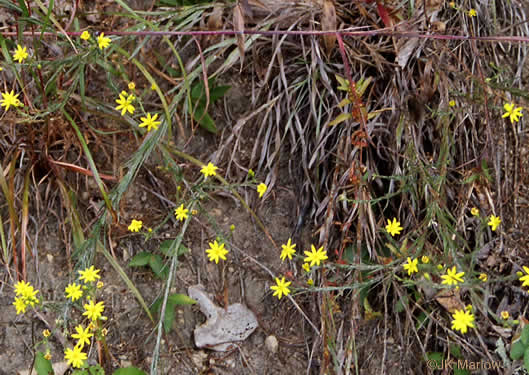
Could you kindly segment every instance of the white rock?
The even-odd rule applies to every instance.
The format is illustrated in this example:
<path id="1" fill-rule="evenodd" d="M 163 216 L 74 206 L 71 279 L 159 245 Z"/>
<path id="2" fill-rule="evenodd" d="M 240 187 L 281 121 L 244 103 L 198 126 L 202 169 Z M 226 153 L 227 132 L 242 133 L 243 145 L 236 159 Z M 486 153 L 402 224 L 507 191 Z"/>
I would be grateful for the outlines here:
<path id="1" fill-rule="evenodd" d="M 276 337 L 272 335 L 269 335 L 265 340 L 265 346 L 268 351 L 274 354 L 277 353 L 279 345 Z"/>

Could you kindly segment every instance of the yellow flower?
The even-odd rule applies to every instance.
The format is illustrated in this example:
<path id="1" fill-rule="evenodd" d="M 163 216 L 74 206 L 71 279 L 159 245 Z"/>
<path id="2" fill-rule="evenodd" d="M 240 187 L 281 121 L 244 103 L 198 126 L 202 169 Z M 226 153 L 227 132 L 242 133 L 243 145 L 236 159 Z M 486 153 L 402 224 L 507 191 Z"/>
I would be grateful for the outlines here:
<path id="1" fill-rule="evenodd" d="M 231 225 L 230 226 L 230 230 L 232 233 L 235 229 L 235 225 L 233 224 Z"/>
<path id="2" fill-rule="evenodd" d="M 149 132 L 153 129 L 157 130 L 159 125 L 162 121 L 154 121 L 157 119 L 158 115 L 159 114 L 155 114 L 152 118 L 150 113 L 147 113 L 147 117 L 141 117 L 141 121 L 142 121 L 139 126 L 140 127 L 147 127 L 147 131 Z"/>
<path id="3" fill-rule="evenodd" d="M 85 343 L 88 345 L 90 344 L 90 339 L 93 335 L 93 334 L 89 332 L 89 328 L 83 329 L 82 325 L 78 325 L 75 329 L 77 333 L 71 335 L 72 338 L 78 339 L 78 341 L 75 347 L 79 347 L 81 349 L 83 348 Z"/>
<path id="4" fill-rule="evenodd" d="M 505 320 L 509 319 L 510 315 L 508 311 L 502 311 L 501 313 L 501 317 Z"/>
<path id="5" fill-rule="evenodd" d="M 511 123 L 518 122 L 519 118 L 523 116 L 522 111 L 522 107 L 515 107 L 514 103 L 505 103 L 504 106 L 504 110 L 507 111 L 503 114 L 502 118 L 510 117 L 509 118 L 511 122 Z"/>
<path id="6" fill-rule="evenodd" d="M 32 293 L 33 289 L 33 288 L 30 283 L 25 282 L 24 280 L 20 280 L 22 281 L 18 281 L 15 285 L 15 292 L 17 296 L 20 296 L 25 298 L 27 295 Z"/>
<path id="7" fill-rule="evenodd" d="M 104 337 L 108 334 L 108 330 L 107 328 L 103 328 L 101 331 L 101 335 Z"/>
<path id="8" fill-rule="evenodd" d="M 14 90 L 10 90 L 12 91 L 10 92 L 1 93 L 2 97 L 0 101 L 0 106 L 5 107 L 5 111 L 8 111 L 10 106 L 17 107 L 22 107 L 23 103 L 18 99 L 18 95 L 21 95 L 19 94 L 14 95 Z"/>
<path id="9" fill-rule="evenodd" d="M 426 264 L 430 262 L 428 261 L 430 261 L 428 256 L 424 255 L 426 256 L 422 256 L 421 259 L 422 263 Z"/>
<path id="10" fill-rule="evenodd" d="M 310 272 L 310 267 L 309 263 L 303 263 L 302 267 L 307 273 Z"/>
<path id="11" fill-rule="evenodd" d="M 446 275 L 442 275 L 441 278 L 443 279 L 442 284 L 452 285 L 456 285 L 460 282 L 464 282 L 463 277 L 465 273 L 463 272 L 457 273 L 456 266 L 452 266 L 454 267 L 451 269 L 447 269 L 447 273 Z"/>
<path id="12" fill-rule="evenodd" d="M 249 169 L 248 172 L 248 177 L 253 178 L 255 176 L 255 172 L 251 169 Z"/>
<path id="13" fill-rule="evenodd" d="M 477 16 L 477 13 L 475 9 L 471 8 L 468 12 L 468 16 L 470 17 L 474 17 Z"/>
<path id="14" fill-rule="evenodd" d="M 479 276 L 479 280 L 483 281 L 481 282 L 486 282 L 488 279 L 488 275 L 485 273 L 481 273 Z"/>
<path id="15" fill-rule="evenodd" d="M 85 283 L 92 282 L 96 280 L 96 279 L 100 279 L 100 276 L 97 274 L 101 271 L 99 269 L 95 270 L 93 264 L 91 267 L 84 270 L 82 270 L 78 271 L 81 276 L 80 275 L 80 280 L 84 280 Z"/>
<path id="16" fill-rule="evenodd" d="M 25 313 L 27 306 L 27 304 L 24 298 L 20 297 L 15 297 L 13 304 L 16 309 L 16 314 Z"/>
<path id="17" fill-rule="evenodd" d="M 474 307 L 470 304 L 465 307 L 466 311 L 467 311 L 471 312 L 473 308 Z"/>
<path id="18" fill-rule="evenodd" d="M 95 304 L 94 305 L 94 301 L 90 300 L 89 303 L 84 305 L 85 312 L 83 314 L 93 321 L 95 321 L 101 317 L 101 314 L 104 310 L 104 302 L 99 302 Z"/>
<path id="19" fill-rule="evenodd" d="M 136 86 L 134 82 L 129 82 L 128 87 L 130 91 L 135 90 Z"/>
<path id="20" fill-rule="evenodd" d="M 49 361 L 50 361 L 52 357 L 50 352 L 47 352 L 44 356 L 45 359 Z"/>
<path id="21" fill-rule="evenodd" d="M 385 228 L 387 232 L 391 234 L 391 236 L 399 235 L 403 228 L 401 227 L 400 226 L 400 222 L 395 218 L 394 217 L 393 222 L 392 221 L 388 219 L 387 221 L 388 223 Z"/>
<path id="22" fill-rule="evenodd" d="M 501 219 L 500 218 L 493 215 L 490 216 L 490 221 L 487 223 L 491 228 L 492 231 L 495 231 L 500 224 L 501 223 Z"/>
<path id="23" fill-rule="evenodd" d="M 308 278 L 307 283 L 309 286 L 313 286 L 314 284 L 314 283 L 313 279 L 309 279 Z"/>
<path id="24" fill-rule="evenodd" d="M 97 38 L 99 49 L 103 50 L 103 49 L 108 47 L 110 45 L 111 41 L 112 40 L 108 37 L 105 37 L 103 32 Z"/>
<path id="25" fill-rule="evenodd" d="M 452 325 L 452 330 L 459 330 L 464 335 L 468 330 L 468 328 L 475 328 L 474 323 L 474 315 L 468 311 L 462 310 L 457 310 L 451 315 L 453 316 Z"/>
<path id="26" fill-rule="evenodd" d="M 523 270 L 525 271 L 526 275 L 519 275 L 519 280 L 523 282 L 522 286 L 529 286 L 529 267 L 523 266 Z"/>
<path id="27" fill-rule="evenodd" d="M 450 100 L 449 102 L 449 106 L 452 107 L 454 107 L 456 104 L 455 100 Z"/>
<path id="28" fill-rule="evenodd" d="M 142 222 L 141 220 L 137 220 L 133 219 L 128 227 L 128 230 L 132 232 L 138 232 L 142 227 Z"/>
<path id="29" fill-rule="evenodd" d="M 310 266 L 316 265 L 319 266 L 321 261 L 328 259 L 326 251 L 321 246 L 317 251 L 314 245 L 311 245 L 311 251 L 306 251 L 303 253 L 307 256 L 304 258 L 304 262 L 310 262 Z"/>
<path id="30" fill-rule="evenodd" d="M 157 87 L 155 83 L 152 83 L 151 86 L 151 90 L 155 91 Z"/>
<path id="31" fill-rule="evenodd" d="M 17 297 L 20 297 L 21 301 L 23 301 L 25 307 L 29 305 L 33 307 L 39 300 L 35 297 L 39 290 L 34 290 L 33 286 L 29 283 L 22 280 L 15 284 L 15 292 Z M 14 304 L 16 308 L 18 304 L 19 308 L 23 305 L 15 300 Z M 25 312 L 25 308 L 24 308 L 23 312 Z"/>
<path id="32" fill-rule="evenodd" d="M 16 60 L 20 63 L 21 63 L 28 57 L 27 48 L 28 47 L 23 47 L 17 44 L 17 47 L 13 54 L 14 61 L 15 60 Z"/>
<path id="33" fill-rule="evenodd" d="M 119 95 L 119 99 L 114 100 L 119 104 L 115 109 L 117 110 L 121 110 L 121 115 L 124 116 L 127 111 L 131 114 L 133 114 L 135 109 L 133 105 L 131 104 L 134 99 L 135 99 L 134 95 L 130 94 L 129 93 L 128 95 L 126 91 L 122 91 Z"/>
<path id="34" fill-rule="evenodd" d="M 45 338 L 48 338 L 51 334 L 51 333 L 48 329 L 44 329 L 42 333 Z"/>
<path id="35" fill-rule="evenodd" d="M 408 275 L 410 275 L 415 272 L 418 272 L 418 266 L 417 268 L 418 260 L 419 259 L 416 259 L 412 260 L 409 256 L 407 259 L 407 263 L 403 265 L 403 267 L 408 273 Z"/>
<path id="36" fill-rule="evenodd" d="M 273 286 L 270 287 L 270 289 L 274 290 L 273 296 L 277 296 L 279 300 L 280 299 L 281 299 L 283 295 L 287 296 L 290 292 L 289 288 L 287 287 L 292 283 L 290 282 L 286 282 L 284 277 L 282 277 L 281 281 L 280 279 L 276 277 L 275 280 L 277 285 Z"/>
<path id="37" fill-rule="evenodd" d="M 104 284 L 102 281 L 98 281 L 96 285 L 96 288 L 99 289 L 103 288 Z"/>
<path id="38" fill-rule="evenodd" d="M 80 37 L 82 39 L 86 41 L 90 39 L 90 33 L 86 30 L 84 31 L 83 31 Z"/>
<path id="39" fill-rule="evenodd" d="M 257 190 L 259 194 L 259 198 L 262 198 L 265 193 L 267 190 L 267 185 L 263 183 L 260 183 L 257 188 Z"/>
<path id="40" fill-rule="evenodd" d="M 288 257 L 291 261 L 292 259 L 292 255 L 294 255 L 296 251 L 295 249 L 296 245 L 297 244 L 291 244 L 291 238 L 289 238 L 287 243 L 286 245 L 282 245 L 282 251 L 280 255 L 280 259 L 283 261 Z"/>
<path id="41" fill-rule="evenodd" d="M 471 210 L 471 215 L 477 217 L 478 217 L 480 213 L 479 214 L 479 209 L 475 207 L 474 206 Z"/>
<path id="42" fill-rule="evenodd" d="M 215 261 L 216 265 L 217 263 L 218 265 L 219 259 L 226 260 L 227 260 L 226 256 L 224 255 L 228 254 L 228 249 L 227 251 L 224 247 L 224 243 L 218 244 L 216 240 L 212 243 L 209 243 L 210 249 L 206 250 L 207 255 L 210 261 Z"/>
<path id="43" fill-rule="evenodd" d="M 65 359 L 69 365 L 70 365 L 75 368 L 79 368 L 83 366 L 84 362 L 87 358 L 87 354 L 81 351 L 81 348 L 80 348 L 76 346 L 73 350 L 69 348 L 66 349 L 64 353 L 65 353 Z"/>
<path id="44" fill-rule="evenodd" d="M 207 166 L 202 167 L 201 172 L 202 173 L 203 173 L 206 178 L 209 176 L 214 176 L 216 175 L 216 171 L 218 168 L 210 162 L 209 162 Z"/>
<path id="45" fill-rule="evenodd" d="M 186 219 L 187 219 L 188 215 L 189 209 L 184 208 L 184 205 L 182 204 L 177 208 L 175 209 L 174 213 L 176 217 L 176 219 L 182 221 Z"/>
<path id="46" fill-rule="evenodd" d="M 75 283 L 70 283 L 65 289 L 66 297 L 71 299 L 73 303 L 74 302 L 80 298 L 81 298 L 83 293 L 80 285 Z"/>

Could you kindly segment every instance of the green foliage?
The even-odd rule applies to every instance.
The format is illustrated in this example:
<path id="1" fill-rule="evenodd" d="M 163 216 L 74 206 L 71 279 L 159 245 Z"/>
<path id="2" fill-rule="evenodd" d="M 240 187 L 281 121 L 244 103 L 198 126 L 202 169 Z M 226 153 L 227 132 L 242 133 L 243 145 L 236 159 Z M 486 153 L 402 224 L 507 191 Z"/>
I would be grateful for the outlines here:
<path id="1" fill-rule="evenodd" d="M 205 129 L 213 133 L 217 132 L 216 124 L 209 114 L 206 111 L 207 97 L 204 83 L 200 81 L 192 87 L 191 94 L 192 106 L 189 110 L 195 120 Z M 223 97 L 230 88 L 230 86 L 215 86 L 215 82 L 213 78 L 208 79 L 209 97 L 209 107 L 216 101 Z"/>
<path id="2" fill-rule="evenodd" d="M 54 374 L 53 368 L 52 367 L 51 362 L 44 357 L 44 353 L 40 352 L 37 352 L 35 358 L 35 363 L 34 368 L 38 375 L 45 375 Z"/>
<path id="3" fill-rule="evenodd" d="M 168 296 L 165 312 L 163 319 L 163 324 L 164 330 L 167 334 L 170 331 L 175 317 L 175 307 L 179 305 L 187 305 L 196 303 L 197 302 L 184 294 L 172 294 Z M 152 313 L 158 313 L 162 305 L 163 299 L 163 295 L 155 300 L 151 308 Z"/>
<path id="4" fill-rule="evenodd" d="M 105 375 L 104 369 L 99 365 L 92 365 L 94 366 L 89 366 L 83 369 L 74 371 L 72 375 Z"/>
<path id="5" fill-rule="evenodd" d="M 114 372 L 113 375 L 145 375 L 147 374 L 143 371 L 138 369 L 138 368 L 131 366 L 130 367 L 124 368 L 119 369 Z"/>
<path id="6" fill-rule="evenodd" d="M 129 263 L 129 267 L 138 267 L 149 266 L 153 272 L 156 276 L 162 279 L 167 279 L 169 270 L 168 265 L 164 261 L 161 255 L 145 251 L 137 254 L 133 257 Z M 179 247 L 178 251 L 173 250 L 171 255 L 171 249 L 175 240 L 165 240 L 160 246 L 160 250 L 166 257 L 170 257 L 175 255 L 179 256 L 189 251 L 184 245 Z"/>
<path id="7" fill-rule="evenodd" d="M 512 343 L 511 347 L 510 356 L 512 360 L 518 360 L 523 358 L 524 368 L 529 371 L 529 325 L 525 325 L 522 331 L 521 335 L 517 340 Z"/>

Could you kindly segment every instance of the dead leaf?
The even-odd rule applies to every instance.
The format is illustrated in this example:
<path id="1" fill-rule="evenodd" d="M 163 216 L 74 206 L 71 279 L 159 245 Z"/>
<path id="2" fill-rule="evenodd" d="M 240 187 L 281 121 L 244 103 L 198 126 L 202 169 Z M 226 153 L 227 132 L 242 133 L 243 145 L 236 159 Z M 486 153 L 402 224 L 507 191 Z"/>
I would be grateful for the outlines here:
<path id="1" fill-rule="evenodd" d="M 238 47 L 240 54 L 241 68 L 241 72 L 243 66 L 245 50 L 245 39 L 243 34 L 245 22 L 244 21 L 243 10 L 241 4 L 237 3 L 238 4 L 234 7 L 233 22 L 235 31 L 242 33 L 236 35 Z"/>
<path id="2" fill-rule="evenodd" d="M 334 4 L 332 0 L 324 0 L 323 7 L 323 13 L 321 19 L 322 31 L 335 31 L 337 28 L 337 21 L 336 12 Z M 327 34 L 323 36 L 325 48 L 328 56 L 329 56 L 334 48 L 337 39 L 335 34 Z"/>
<path id="3" fill-rule="evenodd" d="M 219 5 L 215 5 L 213 9 L 213 10 L 208 18 L 207 24 L 208 30 L 212 31 L 217 30 L 221 30 L 223 25 L 222 20 L 223 9 L 224 8 Z"/>
<path id="4" fill-rule="evenodd" d="M 385 27 L 390 28 L 394 25 L 393 21 L 389 14 L 391 13 L 388 10 L 384 5 L 377 2 L 376 4 L 377 6 L 377 11 L 383 22 L 385 26 Z"/>
<path id="5" fill-rule="evenodd" d="M 441 21 L 436 21 L 432 23 L 432 28 L 434 32 L 439 33 L 444 33 L 446 30 L 446 23 Z"/>
<path id="6" fill-rule="evenodd" d="M 436 12 L 440 10 L 441 9 L 444 2 L 444 0 L 426 0 L 426 9 L 428 13 Z"/>
<path id="7" fill-rule="evenodd" d="M 434 297 L 440 305 L 446 309 L 449 313 L 453 313 L 457 310 L 465 309 L 464 305 L 460 298 L 460 289 L 443 289 Z"/>
<path id="8" fill-rule="evenodd" d="M 403 46 L 399 46 L 397 55 L 396 59 L 398 63 L 401 68 L 405 68 L 409 59 L 416 50 L 417 47 L 419 43 L 419 39 L 417 38 L 411 38 L 407 40 Z"/>

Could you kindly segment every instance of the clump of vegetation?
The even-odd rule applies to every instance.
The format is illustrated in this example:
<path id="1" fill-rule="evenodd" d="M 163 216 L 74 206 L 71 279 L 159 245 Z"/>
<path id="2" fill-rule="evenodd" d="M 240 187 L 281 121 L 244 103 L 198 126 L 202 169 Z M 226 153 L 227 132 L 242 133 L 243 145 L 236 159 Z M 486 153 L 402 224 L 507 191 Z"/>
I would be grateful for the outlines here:
<path id="1" fill-rule="evenodd" d="M 527 239 L 527 222 L 519 212 L 527 184 L 523 126 L 527 100 L 524 44 L 504 46 L 499 38 L 478 49 L 481 38 L 507 29 L 521 35 L 524 10 L 513 11 L 513 4 L 436 3 L 402 2 L 391 5 L 368 1 L 348 2 L 325 0 L 297 5 L 232 3 L 162 2 L 140 12 L 117 0 L 94 28 L 85 10 L 71 9 L 68 18 L 57 7 L 0 1 L 17 29 L 0 35 L 0 185 L 4 199 L 0 212 L 0 247 L 14 315 L 46 327 L 32 345 L 33 366 L 39 375 L 52 373 L 59 358 L 73 368 L 73 374 L 120 374 L 163 373 L 169 334 L 183 325 L 175 311 L 195 302 L 182 291 L 186 283 L 207 281 L 228 307 L 228 292 L 244 270 L 263 282 L 261 302 L 273 307 L 274 320 L 263 331 L 298 335 L 305 369 L 318 362 L 322 373 L 382 372 L 394 359 L 388 358 L 391 346 L 399 346 L 401 370 L 418 364 L 428 370 L 455 368 L 461 374 L 478 369 L 529 367 L 529 330 L 523 307 L 528 300 L 529 271 L 521 238 Z M 120 325 L 111 321 L 116 312 L 108 308 L 120 294 L 106 291 L 102 277 L 117 277 L 141 308 L 152 351 L 128 367 L 115 360 Z M 40 274 L 39 234 L 52 224 L 63 237 L 65 270 L 55 285 L 46 285 Z M 247 235 L 229 220 L 240 213 L 259 235 L 260 243 L 247 245 L 239 236 Z M 156 284 L 156 296 L 141 292 L 137 278 L 145 277 Z M 149 181 L 149 210 L 136 195 L 142 180 Z M 229 99 L 237 75 L 242 78 L 243 94 L 236 100 Z M 278 216 L 274 207 L 289 195 L 293 209 Z M 369 30 L 333 32 L 351 20 Z M 239 351 L 246 368 L 252 368 L 252 358 Z M 186 368 L 197 369 L 196 358 L 188 355 Z M 130 253 L 115 244 L 122 240 L 132 244 Z M 401 30 L 404 21 L 416 28 L 408 35 Z M 218 219 L 221 210 L 228 211 L 228 223 Z M 274 222 L 288 216 L 290 227 Z M 302 32 L 317 25 L 325 32 Z M 372 351 L 376 351 L 377 364 L 368 362 Z M 296 317 L 295 333 L 288 329 Z"/>

